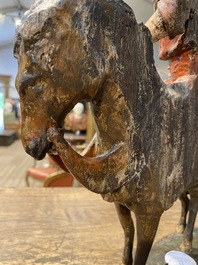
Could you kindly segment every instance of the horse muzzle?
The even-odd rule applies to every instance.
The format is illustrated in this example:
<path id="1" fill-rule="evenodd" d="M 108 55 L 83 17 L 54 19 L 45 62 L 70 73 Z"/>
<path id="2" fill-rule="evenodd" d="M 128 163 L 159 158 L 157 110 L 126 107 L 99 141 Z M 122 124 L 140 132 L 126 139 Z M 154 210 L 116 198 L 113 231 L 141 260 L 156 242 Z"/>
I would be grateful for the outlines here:
<path id="1" fill-rule="evenodd" d="M 52 147 L 52 143 L 50 143 L 48 142 L 46 137 L 38 137 L 34 136 L 27 140 L 22 139 L 22 142 L 25 150 L 29 155 L 38 160 L 42 160 L 45 156 L 49 149 L 50 150 Z"/>

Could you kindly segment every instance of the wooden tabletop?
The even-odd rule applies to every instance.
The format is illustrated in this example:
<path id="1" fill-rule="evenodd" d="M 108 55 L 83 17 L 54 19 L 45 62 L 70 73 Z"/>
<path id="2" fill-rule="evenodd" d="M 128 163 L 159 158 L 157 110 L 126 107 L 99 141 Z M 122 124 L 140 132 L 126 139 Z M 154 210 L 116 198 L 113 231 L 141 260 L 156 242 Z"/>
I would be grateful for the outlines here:
<path id="1" fill-rule="evenodd" d="M 27 188 L 25 189 L 8 189 L 0 190 L 0 264 L 16 265 L 43 264 L 67 264 L 92 265 L 99 264 L 103 265 L 108 264 L 118 264 L 121 259 L 123 234 L 114 209 L 114 205 L 103 201 L 101 197 L 88 191 L 83 188 L 38 188 L 32 189 Z"/>
<path id="2" fill-rule="evenodd" d="M 0 264 L 3 265 L 49 265 L 54 264 L 58 265 L 62 264 L 75 265 L 117 265 L 122 264 L 121 260 L 123 244 L 123 233 L 116 214 L 113 204 L 103 201 L 100 195 L 94 194 L 83 188 L 26 188 L 22 189 L 0 189 Z M 173 220 L 177 221 L 179 216 L 173 216 L 172 212 L 165 216 L 161 224 L 154 246 L 147 264 L 153 265 L 164 264 L 164 256 L 167 250 L 171 250 L 180 244 L 181 237 L 176 237 L 172 230 L 176 228 Z M 179 209 L 174 208 L 172 211 L 179 213 Z M 169 215 L 172 215 L 171 221 Z M 165 226 L 165 222 L 169 223 Z M 169 236 L 169 241 L 166 237 Z"/>

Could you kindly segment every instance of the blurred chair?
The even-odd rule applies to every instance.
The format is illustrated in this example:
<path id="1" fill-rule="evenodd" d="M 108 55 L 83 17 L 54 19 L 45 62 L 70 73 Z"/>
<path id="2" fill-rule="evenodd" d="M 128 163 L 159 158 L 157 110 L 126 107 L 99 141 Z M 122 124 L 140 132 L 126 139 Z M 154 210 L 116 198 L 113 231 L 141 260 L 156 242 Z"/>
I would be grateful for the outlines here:
<path id="1" fill-rule="evenodd" d="M 34 164 L 32 168 L 27 169 L 26 176 L 25 178 L 27 186 L 30 186 L 29 180 L 30 178 L 43 182 L 48 178 L 50 177 L 50 175 L 56 172 L 60 171 L 60 169 L 55 163 L 52 159 L 49 158 L 49 165 L 44 167 L 37 167 L 36 165 L 36 161 L 35 159 Z"/>
<path id="2" fill-rule="evenodd" d="M 46 180 L 45 178 L 44 185 L 42 186 L 47 187 L 71 187 L 73 186 L 73 182 L 74 178 L 69 172 L 65 172 L 61 170 L 56 173 L 51 174 Z"/>

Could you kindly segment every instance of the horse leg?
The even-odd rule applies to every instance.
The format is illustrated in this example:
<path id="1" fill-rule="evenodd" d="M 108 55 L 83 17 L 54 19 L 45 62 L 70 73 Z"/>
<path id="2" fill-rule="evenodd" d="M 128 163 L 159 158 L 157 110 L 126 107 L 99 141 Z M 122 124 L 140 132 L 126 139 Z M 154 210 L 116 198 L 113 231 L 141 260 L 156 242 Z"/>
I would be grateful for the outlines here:
<path id="1" fill-rule="evenodd" d="M 192 249 L 193 233 L 194 227 L 195 222 L 198 208 L 198 202 L 197 198 L 191 198 L 189 202 L 189 212 L 187 224 L 185 229 L 183 237 L 183 241 L 180 246 L 180 248 L 183 252 L 188 253 L 189 253 L 193 250 Z"/>
<path id="2" fill-rule="evenodd" d="M 148 213 L 143 213 L 143 210 L 141 214 L 136 213 L 136 217 L 137 237 L 137 245 L 135 257 L 134 265 L 145 265 L 151 249 L 157 230 L 161 215 L 162 214 L 158 212 Z"/>
<path id="3" fill-rule="evenodd" d="M 184 233 L 184 231 L 186 227 L 186 219 L 189 207 L 189 200 L 187 194 L 188 194 L 187 192 L 182 194 L 181 194 L 179 198 L 181 203 L 181 214 L 177 229 L 177 233 L 181 233 L 180 234 Z"/>
<path id="4" fill-rule="evenodd" d="M 134 232 L 134 226 L 133 221 L 131 217 L 131 213 L 129 209 L 123 205 L 118 203 L 115 203 L 116 208 L 119 219 L 121 224 L 124 231 L 125 241 L 124 245 L 123 258 L 123 264 L 128 265 L 132 265 L 133 263 L 132 252 L 133 248 Z"/>

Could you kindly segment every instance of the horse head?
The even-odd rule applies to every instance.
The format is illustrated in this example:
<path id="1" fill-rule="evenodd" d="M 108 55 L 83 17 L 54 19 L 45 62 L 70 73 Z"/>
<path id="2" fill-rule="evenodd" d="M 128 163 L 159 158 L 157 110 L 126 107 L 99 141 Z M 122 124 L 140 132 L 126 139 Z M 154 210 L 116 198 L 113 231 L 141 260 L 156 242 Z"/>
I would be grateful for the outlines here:
<path id="1" fill-rule="evenodd" d="M 91 190 L 100 193 L 106 193 L 119 187 L 128 179 L 128 175 L 125 174 L 128 155 L 126 151 L 126 147 L 121 138 L 117 140 L 112 141 L 112 146 L 104 146 L 103 151 L 100 155 L 92 160 L 80 157 L 72 151 L 69 145 L 65 142 L 60 145 L 57 140 L 61 134 L 59 132 L 66 114 L 82 99 L 89 101 L 100 100 L 104 96 L 102 91 L 100 91 L 114 70 L 117 74 L 117 67 L 113 66 L 114 62 L 119 61 L 116 48 L 112 40 L 112 36 L 108 36 L 109 25 L 109 21 L 112 20 L 115 13 L 111 12 L 112 4 L 104 1 L 101 5 L 96 1 L 85 4 L 83 0 L 70 1 L 66 0 L 62 1 L 52 0 L 45 3 L 39 0 L 24 15 L 21 24 L 17 30 L 16 35 L 14 53 L 19 63 L 19 67 L 16 82 L 16 86 L 20 96 L 22 124 L 22 143 L 27 153 L 37 159 L 41 159 L 52 149 L 55 144 L 59 154 L 67 158 L 67 164 L 72 170 L 78 162 L 84 167 L 78 172 L 72 172 L 79 180 L 82 184 Z M 118 103 L 115 105 L 117 109 L 127 104 L 122 100 L 123 96 L 122 93 L 115 93 L 111 87 L 111 92 L 112 96 L 117 97 L 122 104 Z M 125 5 L 127 12 L 123 10 L 123 14 L 129 13 L 126 23 L 134 23 L 135 19 L 133 14 L 129 7 Z M 96 30 L 97 26 L 98 16 L 92 17 L 93 9 L 97 9 L 98 14 L 102 17 L 101 22 L 103 24 L 100 31 Z M 86 171 L 88 176 L 95 176 L 91 184 L 90 178 L 83 178 Z M 109 182 L 104 179 L 104 176 L 109 177 Z M 118 121 L 122 122 L 124 117 L 120 117 Z M 114 82 L 114 87 L 120 86 Z M 116 65 L 122 68 L 119 62 Z M 91 27 L 93 23 L 96 27 Z M 106 131 L 104 135 L 109 135 Z M 117 138 L 118 133 L 114 133 Z M 110 110 L 106 108 L 106 112 Z M 56 136 L 56 140 L 52 138 Z M 59 138 L 59 142 L 63 140 Z M 69 152 L 68 156 L 65 152 Z"/>
<path id="2" fill-rule="evenodd" d="M 95 66 L 94 58 L 88 58 L 86 51 L 86 41 L 80 35 L 73 25 L 78 18 L 72 19 L 75 12 L 74 3 L 71 5 L 70 1 L 48 1 L 44 6 L 41 1 L 37 1 L 37 3 L 31 7 L 30 11 L 27 11 L 17 32 L 14 51 L 15 56 L 19 62 L 19 68 L 16 80 L 16 86 L 20 95 L 22 123 L 22 142 L 25 149 L 29 154 L 37 159 L 42 159 L 51 147 L 51 145 L 47 139 L 47 130 L 54 124 L 60 128 L 66 115 L 80 99 L 88 99 L 92 98 L 104 79 L 103 68 L 100 72 Z M 75 1 L 76 7 L 80 1 Z"/>
<path id="3" fill-rule="evenodd" d="M 44 2 L 37 0 L 25 14 L 16 32 L 14 53 L 19 63 L 19 67 L 16 82 L 16 86 L 20 96 L 22 124 L 22 143 L 27 153 L 37 159 L 42 159 L 56 144 L 56 151 L 63 157 L 67 157 L 66 162 L 71 172 L 78 163 L 84 164 L 84 170 L 72 172 L 84 186 L 98 193 L 105 193 L 117 189 L 130 179 L 131 168 L 136 168 L 135 153 L 140 140 L 136 135 L 135 125 L 144 118 L 144 114 L 152 103 L 159 91 L 160 86 L 155 85 L 160 82 L 151 53 L 147 52 L 152 50 L 151 38 L 148 29 L 143 25 L 138 25 L 132 9 L 122 2 L 78 0 L 71 1 L 67 0 L 62 1 L 52 0 Z M 57 144 L 58 135 L 66 114 L 73 108 L 76 103 L 82 99 L 93 102 L 96 122 L 100 128 L 98 131 L 100 143 L 99 158 L 91 162 L 75 154 L 73 156 L 65 154 L 65 152 L 72 154 L 73 152 L 68 144 Z M 95 176 L 92 187 L 90 187 L 90 175 Z M 127 162 L 129 156 L 134 157 L 134 161 Z M 86 172 L 89 177 L 83 178 L 82 172 Z M 126 166 L 131 164 L 133 165 L 130 169 Z M 118 26 L 114 25 L 118 19 Z M 96 163 L 98 175 L 96 175 Z M 145 99 L 145 93 L 148 95 Z"/>

